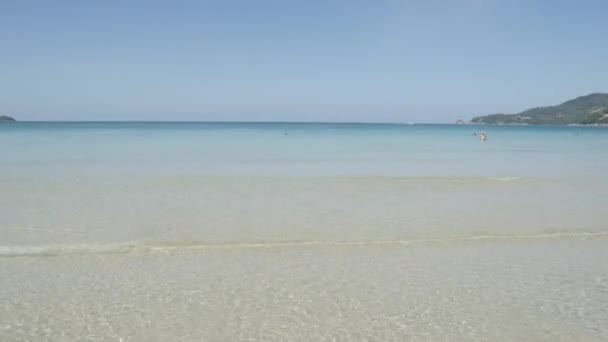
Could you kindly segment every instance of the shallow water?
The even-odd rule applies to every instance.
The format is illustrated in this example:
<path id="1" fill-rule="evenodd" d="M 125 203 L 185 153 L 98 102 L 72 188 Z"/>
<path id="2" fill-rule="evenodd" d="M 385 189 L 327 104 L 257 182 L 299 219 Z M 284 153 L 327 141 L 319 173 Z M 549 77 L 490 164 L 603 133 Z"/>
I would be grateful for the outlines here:
<path id="1" fill-rule="evenodd" d="M 608 268 L 602 260 L 607 259 L 606 239 L 557 238 L 529 241 L 476 241 L 394 246 L 288 246 L 269 248 L 231 248 L 206 250 L 137 251 L 127 254 L 67 256 L 1 259 L 2 283 L 0 318 L 3 340 L 123 340 L 146 341 L 181 340 L 429 340 L 605 340 L 608 336 L 605 325 L 608 296 Z"/>
<path id="2" fill-rule="evenodd" d="M 608 239 L 608 184 L 607 129 L 599 127 L 502 127 L 431 125 L 159 123 L 24 123 L 0 126 L 0 332 L 2 340 L 297 340 L 607 340 L 608 270 L 605 264 Z M 487 131 L 489 141 L 481 142 L 472 132 Z"/>

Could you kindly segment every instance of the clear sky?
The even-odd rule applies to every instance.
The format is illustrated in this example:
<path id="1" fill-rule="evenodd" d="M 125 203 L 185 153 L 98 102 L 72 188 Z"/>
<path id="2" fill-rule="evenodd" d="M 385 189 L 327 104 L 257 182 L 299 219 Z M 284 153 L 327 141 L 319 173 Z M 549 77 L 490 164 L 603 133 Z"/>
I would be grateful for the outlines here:
<path id="1" fill-rule="evenodd" d="M 158 1 L 53 1 L 0 0 L 0 112 L 24 120 L 229 120 L 443 122 L 496 112 L 515 112 L 538 105 L 553 104 L 593 92 L 608 92 L 608 1 L 461 0 L 427 1 L 290 0 Z"/>

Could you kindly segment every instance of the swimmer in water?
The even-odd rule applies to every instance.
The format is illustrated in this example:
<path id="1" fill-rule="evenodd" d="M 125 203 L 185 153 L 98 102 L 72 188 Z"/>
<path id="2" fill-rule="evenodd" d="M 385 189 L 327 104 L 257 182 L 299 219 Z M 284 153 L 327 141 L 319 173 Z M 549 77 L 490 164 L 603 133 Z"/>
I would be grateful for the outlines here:
<path id="1" fill-rule="evenodd" d="M 480 136 L 480 140 L 485 141 L 487 138 L 487 136 L 485 132 L 481 132 L 479 136 Z"/>

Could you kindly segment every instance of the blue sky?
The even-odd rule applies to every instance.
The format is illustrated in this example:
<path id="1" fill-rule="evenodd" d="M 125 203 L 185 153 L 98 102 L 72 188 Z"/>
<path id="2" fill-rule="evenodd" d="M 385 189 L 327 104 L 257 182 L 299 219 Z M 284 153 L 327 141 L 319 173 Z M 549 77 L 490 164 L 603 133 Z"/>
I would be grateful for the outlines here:
<path id="1" fill-rule="evenodd" d="M 0 112 L 25 120 L 228 120 L 445 122 L 495 112 L 514 112 L 538 105 L 555 104 L 580 95 L 608 91 L 608 1 L 520 1 L 516 0 L 338 1 L 152 1 L 12 1 L 0 0 Z"/>

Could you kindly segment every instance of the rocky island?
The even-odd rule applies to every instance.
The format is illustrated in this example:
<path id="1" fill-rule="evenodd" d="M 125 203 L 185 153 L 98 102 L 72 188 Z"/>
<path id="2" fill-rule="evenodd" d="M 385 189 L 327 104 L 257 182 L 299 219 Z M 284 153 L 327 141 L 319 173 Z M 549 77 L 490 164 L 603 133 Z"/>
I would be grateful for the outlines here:
<path id="1" fill-rule="evenodd" d="M 9 116 L 0 115 L 0 122 L 15 122 L 17 121 L 13 118 Z"/>
<path id="2" fill-rule="evenodd" d="M 528 124 L 567 125 L 604 125 L 608 124 L 608 94 L 604 93 L 593 93 L 593 94 L 582 96 L 555 106 L 548 106 L 529 109 L 517 114 L 495 114 L 477 117 L 471 120 L 472 123 L 494 124 Z"/>

